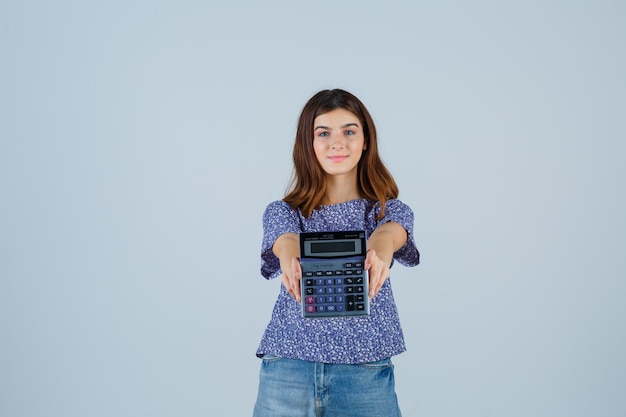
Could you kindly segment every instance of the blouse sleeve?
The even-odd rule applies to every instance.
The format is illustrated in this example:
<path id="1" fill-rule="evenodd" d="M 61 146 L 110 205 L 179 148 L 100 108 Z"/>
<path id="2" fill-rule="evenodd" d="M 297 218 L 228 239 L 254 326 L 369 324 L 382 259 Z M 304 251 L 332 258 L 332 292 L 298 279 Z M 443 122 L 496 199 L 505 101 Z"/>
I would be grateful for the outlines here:
<path id="1" fill-rule="evenodd" d="M 261 252 L 261 275 L 267 279 L 275 278 L 281 274 L 280 264 L 279 260 L 272 251 L 272 247 L 276 239 L 281 235 L 285 233 L 300 233 L 301 229 L 298 213 L 283 201 L 274 201 L 267 206 L 263 215 L 263 238 Z"/>
<path id="2" fill-rule="evenodd" d="M 408 234 L 408 239 L 404 246 L 394 253 L 393 258 L 403 265 L 409 267 L 419 265 L 420 255 L 415 243 L 413 231 L 414 215 L 410 207 L 397 199 L 393 199 L 386 202 L 385 214 L 382 219 L 378 222 L 379 225 L 391 221 L 395 222 L 404 227 Z"/>

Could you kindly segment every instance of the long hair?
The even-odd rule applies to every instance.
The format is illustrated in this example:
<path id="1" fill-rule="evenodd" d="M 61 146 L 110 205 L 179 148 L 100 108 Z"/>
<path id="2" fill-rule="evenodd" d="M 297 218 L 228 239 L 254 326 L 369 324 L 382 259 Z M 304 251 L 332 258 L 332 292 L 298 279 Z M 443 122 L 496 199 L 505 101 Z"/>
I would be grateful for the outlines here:
<path id="1" fill-rule="evenodd" d="M 299 118 L 293 151 L 294 170 L 284 200 L 294 209 L 300 209 L 304 216 L 308 218 L 314 209 L 320 208 L 326 193 L 327 186 L 325 173 L 316 158 L 313 146 L 314 134 L 314 122 L 316 117 L 339 108 L 349 111 L 357 117 L 363 126 L 365 148 L 357 167 L 358 189 L 363 198 L 380 202 L 380 211 L 377 216 L 378 220 L 383 217 L 387 200 L 397 198 L 399 192 L 397 184 L 390 173 L 384 165 L 378 153 L 376 129 L 372 118 L 365 106 L 357 97 L 346 91 L 338 89 L 320 91 L 309 100 L 304 107 Z"/>

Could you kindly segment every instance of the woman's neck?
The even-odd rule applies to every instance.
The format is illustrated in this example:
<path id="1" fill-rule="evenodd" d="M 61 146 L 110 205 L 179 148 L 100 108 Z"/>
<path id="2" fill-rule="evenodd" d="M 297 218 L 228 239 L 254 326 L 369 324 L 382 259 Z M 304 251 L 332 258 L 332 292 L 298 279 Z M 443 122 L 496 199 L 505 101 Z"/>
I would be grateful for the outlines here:
<path id="1" fill-rule="evenodd" d="M 361 198 L 362 197 L 358 189 L 356 182 L 356 178 L 347 178 L 343 176 L 328 176 L 327 181 L 326 194 L 324 200 L 324 205 L 337 204 Z"/>

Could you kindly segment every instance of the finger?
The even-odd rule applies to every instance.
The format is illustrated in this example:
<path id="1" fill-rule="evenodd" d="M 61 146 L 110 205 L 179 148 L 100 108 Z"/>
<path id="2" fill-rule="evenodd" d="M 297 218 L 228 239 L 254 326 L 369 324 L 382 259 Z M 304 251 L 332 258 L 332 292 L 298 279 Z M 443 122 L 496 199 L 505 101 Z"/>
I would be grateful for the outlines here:
<path id="1" fill-rule="evenodd" d="M 376 255 L 376 251 L 372 249 L 371 249 L 367 251 L 365 260 L 364 265 L 365 269 L 368 270 L 370 269 L 373 263 L 372 260 Z"/>
<path id="2" fill-rule="evenodd" d="M 291 296 L 295 298 L 292 291 L 291 287 L 291 283 L 288 277 L 284 272 L 281 276 L 281 280 L 286 290 Z"/>
<path id="3" fill-rule="evenodd" d="M 381 274 L 380 274 L 376 284 L 375 290 L 372 298 L 376 296 L 378 294 L 384 283 L 384 276 Z"/>
<path id="4" fill-rule="evenodd" d="M 370 298 L 374 298 L 378 293 L 384 284 L 385 280 L 389 277 L 389 271 L 382 262 L 378 262 L 375 266 L 372 267 L 372 274 L 373 278 L 371 281 L 370 294 Z"/>
<path id="5" fill-rule="evenodd" d="M 378 276 L 374 271 L 370 271 L 370 275 L 369 286 L 370 284 L 369 291 L 369 298 L 372 299 L 376 296 L 377 292 L 378 282 Z"/>
<path id="6" fill-rule="evenodd" d="M 301 272 L 301 267 L 300 262 L 298 258 L 294 258 L 292 261 L 292 275 L 293 279 L 292 282 L 295 298 L 299 302 L 301 302 L 301 289 L 300 285 L 302 273 Z"/>
<path id="7" fill-rule="evenodd" d="M 377 290 L 378 284 L 380 280 L 380 261 L 377 257 L 376 251 L 372 249 L 367 252 L 365 263 L 364 267 L 368 270 L 369 278 L 369 297 L 374 298 L 378 291 Z"/>

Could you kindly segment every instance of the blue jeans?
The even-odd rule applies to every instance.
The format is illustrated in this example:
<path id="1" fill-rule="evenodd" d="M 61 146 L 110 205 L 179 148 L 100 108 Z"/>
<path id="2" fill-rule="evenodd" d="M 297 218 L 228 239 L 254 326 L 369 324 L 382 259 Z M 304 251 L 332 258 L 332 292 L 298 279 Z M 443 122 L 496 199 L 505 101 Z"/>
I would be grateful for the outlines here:
<path id="1" fill-rule="evenodd" d="M 390 358 L 370 363 L 350 365 L 346 364 L 329 364 L 282 358 L 266 355 L 261 366 L 258 395 L 254 410 L 253 417 L 401 417 L 394 386 L 393 365 Z"/>

